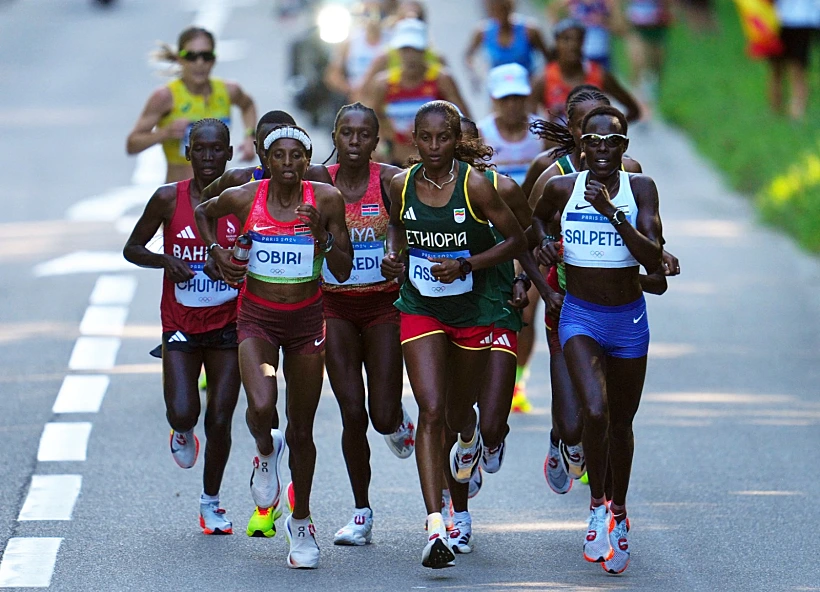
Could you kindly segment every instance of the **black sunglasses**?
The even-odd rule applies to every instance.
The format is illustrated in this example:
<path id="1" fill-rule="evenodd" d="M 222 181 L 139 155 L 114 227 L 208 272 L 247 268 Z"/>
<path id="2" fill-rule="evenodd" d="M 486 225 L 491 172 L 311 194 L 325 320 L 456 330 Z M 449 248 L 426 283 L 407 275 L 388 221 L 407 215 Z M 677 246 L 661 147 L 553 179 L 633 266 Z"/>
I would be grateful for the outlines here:
<path id="1" fill-rule="evenodd" d="M 612 134 L 602 135 L 590 133 L 581 136 L 581 141 L 592 147 L 598 147 L 603 141 L 607 147 L 613 148 L 623 146 L 628 140 L 627 136 L 620 134 Z"/>
<path id="2" fill-rule="evenodd" d="M 179 53 L 180 58 L 186 61 L 191 62 L 195 62 L 200 58 L 207 62 L 213 62 L 216 58 L 216 54 L 212 51 L 208 51 L 194 52 L 185 50 L 181 50 Z"/>

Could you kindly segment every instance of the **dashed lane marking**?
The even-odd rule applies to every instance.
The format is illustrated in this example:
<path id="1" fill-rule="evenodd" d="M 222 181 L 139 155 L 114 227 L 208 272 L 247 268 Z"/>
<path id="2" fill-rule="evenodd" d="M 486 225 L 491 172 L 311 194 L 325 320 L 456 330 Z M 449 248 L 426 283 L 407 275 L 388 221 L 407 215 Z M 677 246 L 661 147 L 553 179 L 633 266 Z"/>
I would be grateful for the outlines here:
<path id="1" fill-rule="evenodd" d="M 18 517 L 18 521 L 42 521 L 47 520 L 66 521 L 71 519 L 74 507 L 81 489 L 82 475 L 33 475 L 29 492 Z"/>
<path id="2" fill-rule="evenodd" d="M 96 282 L 90 298 L 91 305 L 129 305 L 133 299 L 137 286 L 137 280 L 134 276 L 120 275 L 103 275 L 98 278 Z"/>
<path id="3" fill-rule="evenodd" d="M 45 425 L 40 441 L 37 458 L 38 462 L 60 462 L 85 461 L 87 457 L 87 446 L 92 426 L 91 422 L 50 422 Z"/>
<path id="4" fill-rule="evenodd" d="M 54 414 L 81 413 L 98 413 L 111 379 L 105 375 L 68 375 L 64 379 L 61 387 L 52 409 Z"/>
<path id="5" fill-rule="evenodd" d="M 73 370 L 96 370 L 109 369 L 114 367 L 116 359 L 121 343 L 120 339 L 112 337 L 79 337 L 76 342 L 69 361 L 69 368 Z"/>
<path id="6" fill-rule="evenodd" d="M 127 306 L 110 306 L 90 305 L 85 312 L 79 328 L 81 335 L 121 336 L 125 325 L 129 310 Z"/>
<path id="7" fill-rule="evenodd" d="M 56 537 L 16 537 L 9 540 L 0 563 L 0 588 L 27 587 L 40 587 L 44 588 L 50 586 L 59 548 L 63 539 Z"/>

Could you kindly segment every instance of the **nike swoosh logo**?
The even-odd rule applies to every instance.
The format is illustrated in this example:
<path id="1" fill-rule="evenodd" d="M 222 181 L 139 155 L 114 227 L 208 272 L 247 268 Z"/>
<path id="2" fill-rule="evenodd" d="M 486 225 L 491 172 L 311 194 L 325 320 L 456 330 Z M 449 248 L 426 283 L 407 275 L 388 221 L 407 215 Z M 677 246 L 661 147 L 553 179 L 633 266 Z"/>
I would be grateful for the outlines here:
<path id="1" fill-rule="evenodd" d="M 320 345 L 325 341 L 325 337 L 323 337 L 323 338 L 319 340 L 315 340 L 314 343 L 315 346 L 319 346 Z"/>
<path id="2" fill-rule="evenodd" d="M 258 226 L 256 223 L 252 229 L 252 230 L 258 232 L 274 229 L 277 227 L 273 226 Z"/>
<path id="3" fill-rule="evenodd" d="M 575 208 L 576 210 L 580 210 L 592 207 L 592 204 L 583 205 L 577 204 L 576 203 Z"/>
<path id="4" fill-rule="evenodd" d="M 637 324 L 645 314 L 645 312 L 644 312 L 638 317 L 633 319 L 633 324 Z"/>

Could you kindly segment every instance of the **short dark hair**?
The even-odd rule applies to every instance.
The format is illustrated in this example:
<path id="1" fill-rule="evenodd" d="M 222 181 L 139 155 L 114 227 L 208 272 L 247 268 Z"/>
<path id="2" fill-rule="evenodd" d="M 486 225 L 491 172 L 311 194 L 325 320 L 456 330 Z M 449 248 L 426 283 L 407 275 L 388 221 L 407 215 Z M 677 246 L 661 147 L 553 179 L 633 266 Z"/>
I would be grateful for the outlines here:
<path id="1" fill-rule="evenodd" d="M 616 108 L 611 106 L 599 106 L 590 111 L 585 117 L 582 123 L 582 133 L 585 133 L 589 122 L 593 118 L 599 116 L 607 116 L 616 118 L 619 122 L 621 126 L 623 135 L 626 135 L 628 131 L 628 123 L 626 118 L 622 112 Z"/>
<path id="2" fill-rule="evenodd" d="M 287 112 L 279 110 L 273 110 L 264 114 L 257 123 L 256 130 L 257 136 L 262 127 L 267 124 L 280 125 L 284 124 L 289 125 L 296 125 L 295 119 Z"/>
<path id="3" fill-rule="evenodd" d="M 191 127 L 189 138 L 189 143 L 192 144 L 194 136 L 199 130 L 208 127 L 216 127 L 224 138 L 226 145 L 230 145 L 230 132 L 228 126 L 222 120 L 214 118 L 205 118 L 195 122 Z"/>

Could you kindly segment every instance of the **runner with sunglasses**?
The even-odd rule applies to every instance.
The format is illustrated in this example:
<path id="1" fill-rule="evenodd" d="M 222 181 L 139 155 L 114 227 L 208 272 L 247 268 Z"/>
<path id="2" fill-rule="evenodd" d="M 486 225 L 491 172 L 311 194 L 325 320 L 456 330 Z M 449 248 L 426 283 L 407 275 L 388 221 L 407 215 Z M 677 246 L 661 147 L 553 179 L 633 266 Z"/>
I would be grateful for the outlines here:
<path id="1" fill-rule="evenodd" d="M 539 262 L 549 265 L 566 263 L 566 292 L 559 324 L 559 337 L 573 387 L 580 397 L 584 419 L 583 443 L 591 495 L 589 525 L 584 544 L 584 556 L 587 561 L 602 562 L 605 572 L 620 573 L 628 567 L 629 553 L 626 501 L 634 448 L 632 424 L 643 390 L 649 341 L 647 314 L 639 272 L 642 265 L 650 274 L 662 269 L 661 225 L 656 185 L 650 177 L 622 172 L 622 157 L 628 146 L 626 117 L 614 107 L 604 106 L 591 110 L 582 122 L 581 146 L 585 154 L 588 170 L 552 178 L 546 185 L 534 211 L 532 228 L 539 242 Z M 559 214 L 564 249 L 547 231 Z M 613 491 L 609 505 L 605 495 L 607 463 L 611 464 Z"/>
<path id="2" fill-rule="evenodd" d="M 239 302 L 237 325 L 241 376 L 248 400 L 247 424 L 258 448 L 251 480 L 251 492 L 256 508 L 268 509 L 270 537 L 275 531 L 273 511 L 278 505 L 282 491 L 279 466 L 287 440 L 295 504 L 284 524 L 290 545 L 287 564 L 291 568 L 317 568 L 319 552 L 309 506 L 316 456 L 312 430 L 322 388 L 325 339 L 325 325 L 319 279 L 325 258 L 330 272 L 341 281 L 348 280 L 352 265 L 342 195 L 332 186 L 303 180 L 312 154 L 312 142 L 305 131 L 293 125 L 274 129 L 262 142 L 271 178 L 252 182 L 226 191 L 196 208 L 195 214 L 198 228 L 226 281 L 234 286 L 243 281 Z M 220 218 L 234 214 L 253 241 L 248 266 L 231 263 L 231 252 L 214 243 L 214 227 Z M 279 429 L 277 379 L 280 346 L 284 351 L 287 427 L 285 436 Z"/>
<path id="3" fill-rule="evenodd" d="M 337 115 L 332 136 L 339 162 L 329 167 L 330 175 L 345 200 L 346 222 L 354 247 L 354 264 L 350 279 L 340 283 L 330 270 L 324 270 L 322 287 L 327 327 L 327 346 L 326 365 L 329 379 L 343 417 L 342 449 L 354 498 L 355 511 L 349 523 L 336 532 L 333 542 L 338 545 L 363 545 L 372 541 L 373 516 L 369 496 L 371 472 L 367 432 L 369 422 L 384 437 L 390 450 L 399 458 L 407 458 L 413 453 L 415 434 L 414 422 L 402 404 L 403 366 L 399 327 L 399 312 L 394 305 L 400 286 L 383 278 L 380 269 L 390 212 L 388 192 L 391 180 L 402 171 L 395 167 L 370 161 L 379 141 L 379 122 L 374 110 L 359 103 L 343 106 Z M 367 375 L 366 391 L 362 372 L 363 366 Z"/>
<path id="4" fill-rule="evenodd" d="M 242 160 L 251 160 L 254 154 L 253 143 L 256 120 L 256 109 L 252 98 L 246 94 L 239 84 L 210 77 L 216 60 L 214 35 L 201 27 L 189 27 L 180 33 L 176 51 L 165 43 L 155 55 L 157 60 L 171 63 L 179 67 L 179 77 L 153 91 L 127 140 L 126 149 L 129 155 L 137 154 L 156 144 L 162 144 L 167 162 L 166 182 L 174 182 L 192 177 L 192 169 L 185 156 L 192 124 L 196 121 L 207 117 L 219 119 L 230 126 L 231 105 L 241 108 L 243 123 L 247 134 L 240 146 L 240 156 Z"/>
<path id="5" fill-rule="evenodd" d="M 495 292 L 493 266 L 514 257 L 525 248 L 523 234 L 513 214 L 501 200 L 489 180 L 467 164 L 484 155 L 473 141 L 462 140 L 459 112 L 447 101 L 434 101 L 423 105 L 416 115 L 413 135 L 422 160 L 406 173 L 396 176 L 390 186 L 391 212 L 382 274 L 391 281 L 406 272 L 407 279 L 402 285 L 396 306 L 401 312 L 401 340 L 411 386 L 419 407 L 416 447 L 416 457 L 427 514 L 427 542 L 421 557 L 424 567 L 439 568 L 454 566 L 454 558 L 441 512 L 441 471 L 446 462 L 442 441 L 445 425 L 459 436 L 450 453 L 450 471 L 457 482 L 467 483 L 477 466 L 482 450 L 479 422 L 473 408 L 492 346 L 493 324 L 502 315 L 502 305 Z M 497 245 L 489 222 L 506 238 Z"/>
<path id="6" fill-rule="evenodd" d="M 193 432 L 201 411 L 198 379 L 202 366 L 206 368 L 210 377 L 204 421 L 206 440 L 202 495 L 200 499 L 200 526 L 206 534 L 232 534 L 232 525 L 219 505 L 219 491 L 231 447 L 231 423 L 239 392 L 240 382 L 237 353 L 236 310 L 237 291 L 220 279 L 212 261 L 206 264 L 206 244 L 195 229 L 194 209 L 202 200 L 201 189 L 223 172 L 232 155 L 228 128 L 220 120 L 204 119 L 193 125 L 190 147 L 185 151 L 194 171 L 194 178 L 162 186 L 152 196 L 125 245 L 123 255 L 129 261 L 142 267 L 165 269 L 160 309 L 162 324 L 162 381 L 168 422 L 171 426 L 170 449 L 175 462 L 182 468 L 193 468 L 198 456 L 200 442 Z M 232 248 L 240 223 L 234 216 L 219 221 L 215 241 L 223 248 Z M 164 227 L 164 254 L 152 253 L 146 246 L 160 227 Z"/>

